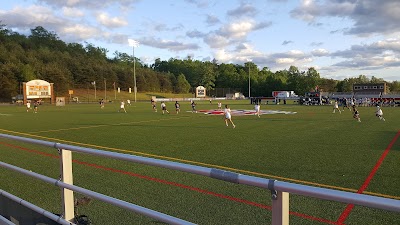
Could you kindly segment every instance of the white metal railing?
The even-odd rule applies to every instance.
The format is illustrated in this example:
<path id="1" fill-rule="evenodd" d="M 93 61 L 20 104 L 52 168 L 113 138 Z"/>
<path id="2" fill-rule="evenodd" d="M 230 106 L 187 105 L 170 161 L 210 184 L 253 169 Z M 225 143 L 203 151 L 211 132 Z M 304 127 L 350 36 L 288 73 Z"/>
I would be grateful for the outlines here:
<path id="1" fill-rule="evenodd" d="M 289 224 L 289 193 L 312 197 L 320 199 L 359 205 L 374 208 L 396 212 L 400 212 L 400 201 L 398 200 L 367 195 L 347 192 L 324 188 L 315 187 L 279 181 L 241 174 L 223 170 L 198 166 L 175 162 L 138 156 L 100 150 L 33 139 L 4 134 L 0 134 L 0 137 L 19 141 L 51 147 L 58 149 L 62 152 L 67 152 L 71 151 L 117 159 L 137 163 L 176 170 L 209 177 L 233 183 L 243 184 L 262 188 L 270 190 L 272 194 L 272 225 L 285 224 Z M 144 208 L 88 190 L 66 183 L 38 174 L 1 162 L 0 167 L 7 168 L 42 180 L 56 185 L 69 190 L 78 192 L 89 196 L 118 206 L 156 219 L 161 221 L 173 224 L 190 224 L 190 223 L 152 210 Z M 67 158 L 68 163 L 64 162 L 63 163 L 72 167 L 72 161 Z M 63 202 L 64 207 L 71 207 L 69 202 Z M 61 152 L 61 161 L 65 160 Z M 63 174 L 61 177 L 70 176 Z M 167 222 L 166 218 L 170 219 Z"/>
<path id="2" fill-rule="evenodd" d="M 0 225 L 15 225 L 15 224 L 11 222 L 11 221 L 0 215 Z"/>
<path id="3" fill-rule="evenodd" d="M 40 180 L 54 185 L 62 188 L 74 191 L 110 204 L 147 216 L 157 220 L 171 224 L 194 224 L 165 214 L 156 211 L 132 204 L 132 203 L 127 202 L 114 198 L 92 191 L 74 185 L 68 184 L 59 180 L 48 177 L 40 174 L 17 167 L 0 161 L 0 167 L 3 167 Z M 64 218 L 67 220 L 71 220 L 72 222 L 73 217 L 71 218 Z M 69 204 L 64 202 L 64 206 Z M 66 217 L 65 210 L 63 216 Z M 73 210 L 73 204 L 71 209 L 68 210 Z"/>
<path id="4" fill-rule="evenodd" d="M 67 225 L 76 225 L 72 223 L 68 221 L 67 221 L 60 216 L 58 216 L 35 205 L 22 199 L 7 192 L 1 189 L 0 190 L 0 195 L 1 195 L 11 200 L 36 212 L 37 213 L 42 215 L 58 223 L 58 224 Z M 16 225 L 0 215 L 0 224 L 2 224 L 2 219 L 6 220 L 4 224 L 9 224 Z"/>

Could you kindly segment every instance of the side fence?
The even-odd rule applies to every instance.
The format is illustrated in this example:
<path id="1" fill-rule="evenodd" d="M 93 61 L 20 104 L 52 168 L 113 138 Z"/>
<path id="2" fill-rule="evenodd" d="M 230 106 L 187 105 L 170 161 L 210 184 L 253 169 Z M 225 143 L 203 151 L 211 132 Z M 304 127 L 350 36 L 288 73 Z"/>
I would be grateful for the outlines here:
<path id="1" fill-rule="evenodd" d="M 192 165 L 138 156 L 81 147 L 16 136 L 4 134 L 0 134 L 0 138 L 4 138 L 28 143 L 51 147 L 58 149 L 60 156 L 61 180 L 56 180 L 0 161 L 0 167 L 12 170 L 35 178 L 62 188 L 62 193 L 63 219 L 72 223 L 74 216 L 74 202 L 73 193 L 74 191 L 88 196 L 146 216 L 150 217 L 159 221 L 171 224 L 194 224 L 150 209 L 145 208 L 89 190 L 73 185 L 72 176 L 72 152 L 76 152 L 116 159 L 180 171 L 200 175 L 233 183 L 242 184 L 262 188 L 270 191 L 272 199 L 272 225 L 289 225 L 289 193 L 312 197 L 320 199 L 352 204 L 391 211 L 400 212 L 400 201 L 392 199 L 347 192 L 303 185 L 245 175 L 223 170 Z"/>

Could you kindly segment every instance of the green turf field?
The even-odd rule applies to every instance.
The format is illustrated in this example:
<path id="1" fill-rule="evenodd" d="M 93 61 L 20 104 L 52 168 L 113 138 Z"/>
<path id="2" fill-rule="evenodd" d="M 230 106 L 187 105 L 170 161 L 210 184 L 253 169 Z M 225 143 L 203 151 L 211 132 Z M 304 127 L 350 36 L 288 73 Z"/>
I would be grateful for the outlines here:
<path id="1" fill-rule="evenodd" d="M 40 106 L 38 113 L 27 113 L 24 106 L 0 106 L 0 133 L 15 135 L 99 149 L 218 168 L 234 172 L 296 183 L 356 192 L 361 188 L 382 155 L 392 142 L 390 150 L 363 193 L 378 196 L 383 196 L 400 200 L 400 139 L 394 139 L 400 130 L 400 108 L 383 108 L 385 123 L 374 116 L 375 107 L 360 107 L 361 124 L 353 119 L 350 111 L 332 114 L 332 106 L 262 105 L 260 110 L 280 110 L 298 112 L 294 114 L 278 114 L 262 115 L 260 119 L 253 115 L 243 116 L 232 116 L 237 128 L 226 127 L 222 116 L 191 113 L 189 102 L 181 102 L 181 113 L 176 115 L 172 102 L 166 103 L 171 114 L 162 115 L 158 104 L 158 113 L 152 112 L 150 101 L 134 103 L 126 108 L 128 113 L 118 113 L 119 103 L 107 104 L 102 111 L 98 104 L 71 104 L 64 107 Z M 81 154 L 73 153 L 73 159 L 78 160 L 74 165 L 74 184 L 86 188 L 198 224 L 271 224 L 271 197 L 269 191 L 243 185 L 238 185 L 186 173 Z M 0 157 L 2 161 L 55 178 L 59 177 L 59 160 L 47 154 L 58 155 L 55 149 L 0 139 Z M 0 188 L 50 211 L 60 213 L 60 190 L 52 185 L 0 168 Z M 290 195 L 291 224 L 335 224 L 346 208 L 346 204 L 320 200 L 296 195 Z M 90 205 L 79 208 L 79 214 L 85 214 L 96 224 L 159 224 L 159 222 L 95 200 Z M 345 220 L 345 224 L 400 224 L 400 214 L 356 206 Z M 234 109 L 254 109 L 247 101 L 221 101 Z M 197 109 L 215 109 L 218 105 L 198 101 Z"/>

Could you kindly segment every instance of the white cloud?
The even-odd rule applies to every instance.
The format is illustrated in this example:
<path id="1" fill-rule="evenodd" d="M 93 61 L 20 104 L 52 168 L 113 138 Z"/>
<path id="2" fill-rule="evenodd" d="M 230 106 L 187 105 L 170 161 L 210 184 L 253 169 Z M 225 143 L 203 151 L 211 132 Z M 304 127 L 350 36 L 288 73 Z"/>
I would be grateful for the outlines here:
<path id="1" fill-rule="evenodd" d="M 329 55 L 329 51 L 325 49 L 319 48 L 321 49 L 313 49 L 311 52 L 312 55 L 315 56 L 320 56 L 318 57 L 323 56 L 327 56 Z"/>
<path id="2" fill-rule="evenodd" d="M 260 29 L 262 29 L 271 25 L 270 23 L 256 23 L 255 21 L 251 20 L 242 20 L 244 21 L 237 22 L 233 22 L 229 24 L 227 24 L 222 27 L 217 31 L 220 35 L 232 38 L 243 38 L 247 36 L 250 32 Z"/>
<path id="3" fill-rule="evenodd" d="M 119 5 L 122 7 L 130 7 L 134 4 L 141 0 L 105 0 L 101 1 L 89 0 L 38 0 L 38 2 L 44 3 L 48 5 L 56 8 L 60 8 L 65 6 L 70 7 L 79 7 L 89 9 L 97 9 L 106 8 L 110 6 L 111 5 Z"/>
<path id="4" fill-rule="evenodd" d="M 221 48 L 225 47 L 229 45 L 229 41 L 226 37 L 216 34 L 209 34 L 204 38 L 204 42 L 211 48 Z"/>
<path id="5" fill-rule="evenodd" d="M 64 19 L 54 15 L 52 10 L 48 8 L 41 6 L 30 6 L 28 7 L 16 7 L 9 11 L 0 11 L 0 17 L 3 23 L 7 24 L 10 27 L 15 27 L 21 29 L 29 29 L 33 28 L 37 26 L 41 26 L 47 29 L 56 30 L 60 26 L 64 25 Z"/>
<path id="6" fill-rule="evenodd" d="M 331 54 L 335 57 L 350 58 L 361 57 L 365 58 L 369 58 L 381 55 L 388 52 L 388 51 L 393 52 L 398 55 L 400 54 L 400 40 L 398 39 L 386 39 L 388 40 L 384 40 L 372 43 L 373 44 L 355 45 L 351 46 L 350 49 L 338 51 L 337 51 Z"/>
<path id="7" fill-rule="evenodd" d="M 313 24 L 321 17 L 339 17 L 348 19 L 353 22 L 353 26 L 348 29 L 336 30 L 348 34 L 362 36 L 368 36 L 374 34 L 391 34 L 398 31 L 398 24 L 400 24 L 400 1 L 396 0 L 385 0 L 381 1 L 373 0 L 361 0 L 357 1 L 353 0 L 324 0 L 320 1 L 312 0 L 302 0 L 300 6 L 291 11 L 292 17 L 304 20 Z"/>
<path id="8" fill-rule="evenodd" d="M 400 66 L 400 39 L 388 39 L 380 41 L 369 44 L 359 45 L 354 45 L 350 47 L 350 49 L 335 52 L 331 54 L 334 57 L 345 59 L 332 65 L 334 67 L 343 69 L 350 68 L 357 70 L 373 70 L 395 68 Z"/>
<path id="9" fill-rule="evenodd" d="M 340 17 L 347 16 L 353 12 L 356 6 L 355 2 L 350 0 L 351 1 L 341 0 L 327 0 L 321 1 L 309 0 L 302 0 L 300 6 L 293 10 L 291 12 L 292 17 L 298 18 L 306 21 L 311 22 L 316 21 L 317 17 L 324 16 L 331 16 Z"/>
<path id="10" fill-rule="evenodd" d="M 196 50 L 200 47 L 196 44 L 190 43 L 186 43 L 175 41 L 151 37 L 147 37 L 139 40 L 141 44 L 156 48 L 163 49 L 167 49 L 167 50 L 176 52 L 188 50 Z"/>
<path id="11" fill-rule="evenodd" d="M 218 19 L 219 18 L 213 15 L 207 15 L 206 22 L 209 26 L 210 26 L 220 23 L 220 20 Z"/>
<path id="12" fill-rule="evenodd" d="M 209 3 L 207 0 L 200 1 L 198 0 L 184 0 L 187 2 L 191 4 L 193 4 L 197 6 L 199 8 L 203 8 L 208 7 Z"/>
<path id="13" fill-rule="evenodd" d="M 84 14 L 81 10 L 74 8 L 66 7 L 62 7 L 62 11 L 65 16 L 74 18 L 79 17 L 83 17 L 84 15 Z"/>
<path id="14" fill-rule="evenodd" d="M 115 17 L 110 17 L 107 13 L 103 12 L 102 13 L 98 13 L 96 17 L 97 21 L 104 26 L 111 29 L 114 28 L 122 27 L 128 25 L 128 22 L 125 20 L 121 18 Z"/>
<path id="15" fill-rule="evenodd" d="M 63 40 L 70 42 L 74 42 L 85 41 L 89 39 L 98 39 L 105 38 L 106 40 L 108 34 L 99 28 L 82 23 L 76 23 L 73 19 L 68 19 L 58 15 L 52 9 L 42 6 L 30 6 L 25 8 L 17 7 L 7 12 L 0 12 L 0 17 L 7 26 L 11 28 L 24 29 L 32 29 L 38 26 L 41 26 L 49 31 L 54 31 Z M 70 12 L 70 9 L 64 8 L 62 12 Z"/>
<path id="16" fill-rule="evenodd" d="M 192 30 L 194 31 L 190 31 L 186 32 L 186 35 L 191 38 L 201 38 L 205 37 L 205 34 L 197 30 Z"/>
<path id="17" fill-rule="evenodd" d="M 228 63 L 233 59 L 233 55 L 229 53 L 226 52 L 225 49 L 220 49 L 215 52 L 214 57 L 216 59 L 221 63 Z"/>
<path id="18" fill-rule="evenodd" d="M 247 16 L 253 16 L 257 14 L 258 12 L 258 10 L 253 6 L 249 4 L 245 3 L 242 2 L 237 8 L 233 10 L 230 10 L 226 13 L 230 16 L 236 17 Z"/>
<path id="19" fill-rule="evenodd" d="M 252 31 L 252 29 L 254 26 L 255 25 L 251 22 L 244 21 L 244 22 L 233 23 L 226 25 L 221 28 L 219 33 L 223 35 L 224 36 L 226 36 L 234 38 L 238 38 L 245 37 L 248 33 Z"/>
<path id="20" fill-rule="evenodd" d="M 104 33 L 99 29 L 92 27 L 86 26 L 79 24 L 74 24 L 76 25 L 66 26 L 59 30 L 61 31 L 60 32 L 65 35 L 67 39 L 75 38 L 74 42 L 75 41 L 83 41 L 89 39 L 97 39 L 103 37 Z"/>
<path id="21" fill-rule="evenodd" d="M 290 41 L 286 40 L 282 42 L 282 45 L 287 45 L 293 43 L 293 41 Z"/>
<path id="22" fill-rule="evenodd" d="M 284 65 L 293 64 L 295 61 L 295 59 L 291 58 L 278 58 L 275 60 L 276 64 L 286 64 Z"/>

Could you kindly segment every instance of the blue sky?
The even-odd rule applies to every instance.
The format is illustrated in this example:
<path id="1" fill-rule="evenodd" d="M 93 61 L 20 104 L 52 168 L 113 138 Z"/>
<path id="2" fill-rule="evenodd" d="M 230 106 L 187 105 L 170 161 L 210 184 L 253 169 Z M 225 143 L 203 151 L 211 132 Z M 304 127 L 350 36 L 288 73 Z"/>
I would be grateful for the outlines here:
<path id="1" fill-rule="evenodd" d="M 57 33 L 60 39 L 66 42 L 90 43 L 107 49 L 109 58 L 117 51 L 132 54 L 132 49 L 128 44 L 128 38 L 133 39 L 141 43 L 135 49 L 135 54 L 143 63 L 152 64 L 157 57 L 164 61 L 173 58 L 185 59 L 189 56 L 194 59 L 203 61 L 215 59 L 220 63 L 243 64 L 249 60 L 257 64 L 260 68 L 267 67 L 273 71 L 287 69 L 293 65 L 303 71 L 310 67 L 316 68 L 320 73 L 321 77 L 339 79 L 361 75 L 374 76 L 389 81 L 400 80 L 400 0 L 254 0 L 250 1 L 232 0 L 104 0 L 100 1 L 86 0 L 4 0 L 0 6 L 0 22 L 14 31 L 29 35 L 30 29 L 41 26 L 50 31 Z"/>

